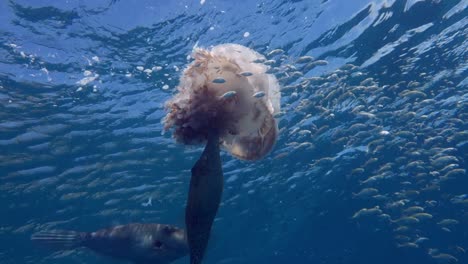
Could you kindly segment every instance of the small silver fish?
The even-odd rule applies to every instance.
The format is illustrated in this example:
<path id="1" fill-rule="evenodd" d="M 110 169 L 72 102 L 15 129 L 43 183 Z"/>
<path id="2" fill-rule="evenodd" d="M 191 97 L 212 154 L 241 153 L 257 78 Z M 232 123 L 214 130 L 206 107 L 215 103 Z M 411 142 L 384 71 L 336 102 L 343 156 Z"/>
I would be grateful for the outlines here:
<path id="1" fill-rule="evenodd" d="M 284 52 L 282 49 L 276 49 L 274 50 L 273 50 L 267 54 L 267 58 L 268 57 L 274 56 L 280 54 Z"/>
<path id="2" fill-rule="evenodd" d="M 328 61 L 324 60 L 317 60 L 311 63 L 315 64 L 313 65 L 319 66 L 323 66 L 328 65 Z"/>
<path id="3" fill-rule="evenodd" d="M 221 99 L 228 99 L 233 97 L 238 93 L 235 91 L 229 91 L 220 96 Z"/>
<path id="4" fill-rule="evenodd" d="M 254 92 L 253 97 L 257 98 L 261 98 L 265 96 L 265 92 L 261 91 L 255 93 Z"/>
<path id="5" fill-rule="evenodd" d="M 362 217 L 370 216 L 374 215 L 378 215 L 382 214 L 382 210 L 378 207 L 380 206 L 376 206 L 372 208 L 363 208 L 355 213 L 352 218 L 353 219 L 359 218 Z"/>
<path id="6" fill-rule="evenodd" d="M 246 72 L 242 72 L 239 74 L 246 77 L 251 76 L 254 74 L 252 73 L 247 71 Z"/>
<path id="7" fill-rule="evenodd" d="M 428 238 L 424 237 L 420 237 L 418 238 L 413 242 L 416 244 L 420 244 L 424 242 L 429 240 Z"/>
<path id="8" fill-rule="evenodd" d="M 265 59 L 261 58 L 257 59 L 251 62 L 256 63 L 261 63 L 265 62 Z"/>
<path id="9" fill-rule="evenodd" d="M 298 59 L 296 62 L 296 63 L 301 64 L 311 62 L 314 58 L 310 56 L 303 56 L 299 58 Z"/>
<path id="10" fill-rule="evenodd" d="M 226 82 L 224 78 L 220 77 L 215 78 L 212 82 L 214 83 L 221 84 Z"/>

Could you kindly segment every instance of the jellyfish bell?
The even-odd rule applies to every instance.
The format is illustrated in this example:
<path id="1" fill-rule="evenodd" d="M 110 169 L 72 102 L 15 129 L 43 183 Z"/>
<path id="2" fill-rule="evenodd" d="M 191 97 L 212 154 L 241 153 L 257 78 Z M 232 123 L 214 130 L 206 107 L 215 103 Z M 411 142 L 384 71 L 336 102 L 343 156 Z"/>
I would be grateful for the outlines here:
<path id="1" fill-rule="evenodd" d="M 265 156 L 272 148 L 276 141 L 278 132 L 277 123 L 274 117 L 280 110 L 280 91 L 278 82 L 274 76 L 266 73 L 270 67 L 258 62 L 266 60 L 264 56 L 246 47 L 235 44 L 223 44 L 214 47 L 210 50 L 196 48 L 193 53 L 194 60 L 185 70 L 181 76 L 177 94 L 167 102 L 168 113 L 164 121 L 166 129 L 174 128 L 173 137 L 182 144 L 195 144 L 206 143 L 209 131 L 218 131 L 223 148 L 239 159 L 250 160 L 256 160 Z"/>

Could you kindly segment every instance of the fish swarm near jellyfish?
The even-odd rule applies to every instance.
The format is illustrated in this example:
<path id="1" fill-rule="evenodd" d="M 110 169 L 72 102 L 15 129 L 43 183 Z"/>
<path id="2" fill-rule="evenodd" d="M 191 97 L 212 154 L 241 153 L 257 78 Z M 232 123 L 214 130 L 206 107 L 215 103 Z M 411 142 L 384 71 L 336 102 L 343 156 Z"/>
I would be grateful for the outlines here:
<path id="1" fill-rule="evenodd" d="M 277 124 L 273 116 L 280 111 L 280 90 L 278 82 L 274 76 L 265 72 L 270 68 L 263 64 L 254 62 L 264 60 L 264 56 L 246 47 L 235 44 L 222 44 L 214 47 L 210 50 L 196 48 L 192 57 L 195 59 L 182 74 L 178 88 L 178 92 L 166 105 L 169 111 L 164 121 L 166 130 L 174 128 L 173 135 L 177 142 L 184 144 L 201 144 L 206 142 L 209 131 L 218 130 L 223 148 L 239 159 L 248 160 L 257 160 L 266 155 L 272 148 L 276 140 L 278 131 Z"/>

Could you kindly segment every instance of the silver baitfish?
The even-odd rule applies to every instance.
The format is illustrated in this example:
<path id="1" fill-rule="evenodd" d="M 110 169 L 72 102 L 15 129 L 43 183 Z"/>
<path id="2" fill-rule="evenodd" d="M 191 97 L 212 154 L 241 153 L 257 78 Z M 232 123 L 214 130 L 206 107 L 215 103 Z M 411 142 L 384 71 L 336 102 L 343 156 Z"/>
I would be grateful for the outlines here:
<path id="1" fill-rule="evenodd" d="M 188 254 L 189 251 L 184 230 L 170 225 L 151 223 L 147 224 L 141 223 L 131 223 L 133 224 L 121 225 L 99 230 L 94 232 L 83 232 L 60 230 L 43 231 L 32 235 L 30 239 L 40 245 L 47 246 L 53 249 L 62 250 L 84 247 L 92 250 L 97 253 L 119 259 L 130 261 L 136 264 L 148 264 L 153 263 L 164 264 L 169 263 Z"/>
<path id="2" fill-rule="evenodd" d="M 215 78 L 212 82 L 214 83 L 221 84 L 226 82 L 224 78 L 220 77 Z"/>
<path id="3" fill-rule="evenodd" d="M 265 92 L 261 91 L 255 93 L 254 92 L 253 97 L 257 98 L 261 98 L 265 96 Z"/>
<path id="4" fill-rule="evenodd" d="M 220 96 L 221 99 L 226 99 L 234 97 L 237 93 L 236 91 L 229 91 Z"/>

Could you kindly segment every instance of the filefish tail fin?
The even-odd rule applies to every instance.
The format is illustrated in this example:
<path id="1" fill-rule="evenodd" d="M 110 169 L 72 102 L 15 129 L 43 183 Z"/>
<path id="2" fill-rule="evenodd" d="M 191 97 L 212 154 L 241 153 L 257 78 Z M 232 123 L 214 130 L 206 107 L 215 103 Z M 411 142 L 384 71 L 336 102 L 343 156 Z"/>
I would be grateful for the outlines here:
<path id="1" fill-rule="evenodd" d="M 63 250 L 76 248 L 82 246 L 84 241 L 85 241 L 86 233 L 82 232 L 69 231 L 63 230 L 52 230 L 50 231 L 45 231 L 36 233 L 31 236 L 31 240 L 39 245 L 48 247 L 57 250 Z"/>

